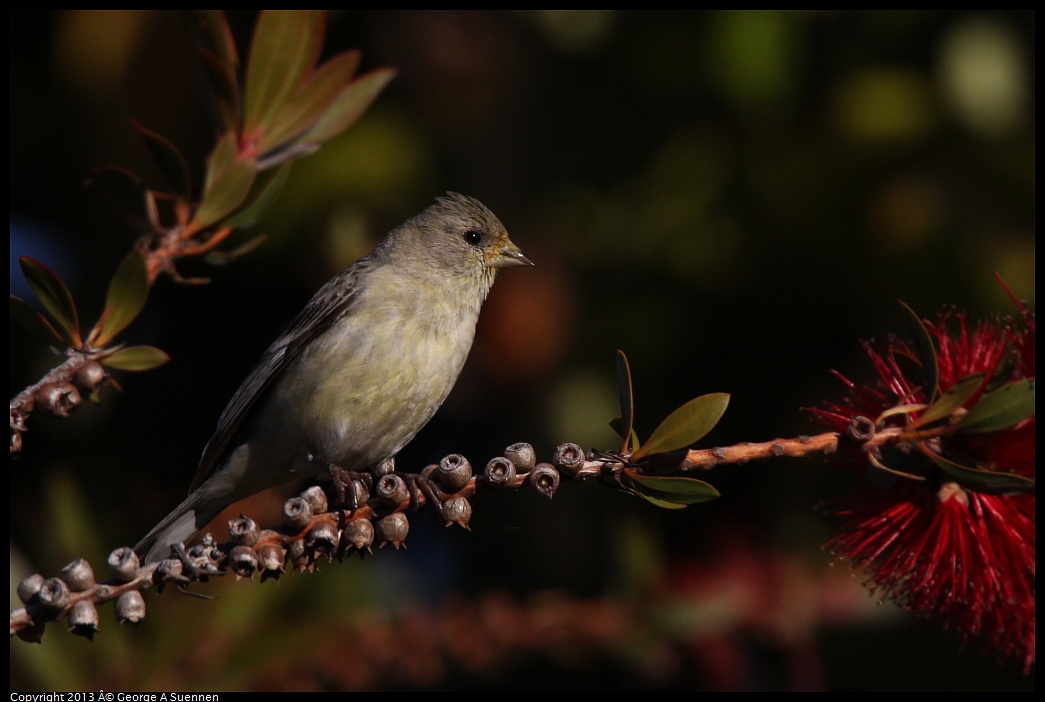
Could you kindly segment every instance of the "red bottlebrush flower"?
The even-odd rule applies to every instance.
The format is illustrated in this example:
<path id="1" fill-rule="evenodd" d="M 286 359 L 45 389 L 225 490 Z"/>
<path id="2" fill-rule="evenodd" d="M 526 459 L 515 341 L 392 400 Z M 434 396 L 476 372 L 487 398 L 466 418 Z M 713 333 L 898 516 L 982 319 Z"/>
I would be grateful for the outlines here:
<path id="1" fill-rule="evenodd" d="M 823 510 L 838 522 L 828 548 L 869 574 L 868 587 L 918 616 L 957 630 L 964 644 L 976 640 L 1005 660 L 1016 660 L 1028 674 L 1035 663 L 1035 517 L 1034 316 L 1019 302 L 1020 315 L 1017 320 L 996 318 L 971 325 L 963 314 L 947 313 L 920 328 L 922 342 L 911 344 L 892 338 L 881 353 L 871 344 L 864 344 L 878 377 L 873 385 L 861 386 L 836 373 L 849 388 L 848 398 L 811 411 L 825 424 L 855 440 L 840 442 L 840 454 L 869 468 L 869 483 L 847 502 L 828 505 Z"/>

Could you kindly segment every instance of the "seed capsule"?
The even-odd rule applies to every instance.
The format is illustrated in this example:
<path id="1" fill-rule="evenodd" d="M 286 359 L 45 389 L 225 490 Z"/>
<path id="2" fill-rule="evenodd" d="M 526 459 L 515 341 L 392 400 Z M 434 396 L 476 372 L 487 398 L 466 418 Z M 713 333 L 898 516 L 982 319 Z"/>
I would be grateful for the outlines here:
<path id="1" fill-rule="evenodd" d="M 50 610 L 57 611 L 63 609 L 69 604 L 70 598 L 70 590 L 66 582 L 58 578 L 52 577 L 43 582 L 37 595 L 37 600 L 41 605 Z"/>
<path id="2" fill-rule="evenodd" d="M 16 635 L 21 640 L 31 643 L 36 643 L 40 642 L 45 630 L 45 623 L 41 621 L 34 621 L 28 625 L 17 630 Z"/>
<path id="3" fill-rule="evenodd" d="M 450 454 L 440 461 L 437 474 L 440 484 L 446 487 L 448 491 L 457 491 L 467 485 L 472 476 L 472 468 L 469 462 L 462 454 Z"/>
<path id="4" fill-rule="evenodd" d="M 409 490 L 404 479 L 399 475 L 395 473 L 391 473 L 383 476 L 379 479 L 375 488 L 378 498 L 384 503 L 392 506 L 396 506 L 409 499 Z"/>
<path id="5" fill-rule="evenodd" d="M 306 543 L 307 547 L 313 550 L 317 555 L 321 554 L 331 558 L 337 551 L 340 541 L 340 536 L 336 524 L 328 520 L 322 520 L 317 523 L 309 532 L 306 538 Z"/>
<path id="6" fill-rule="evenodd" d="M 138 556 L 134 550 L 128 547 L 121 547 L 112 551 L 107 558 L 107 567 L 108 571 L 112 577 L 121 582 L 129 582 L 135 579 L 140 574 L 140 561 Z"/>
<path id="7" fill-rule="evenodd" d="M 465 497 L 458 495 L 453 495 L 443 505 L 443 514 L 446 520 L 446 526 L 457 525 L 467 529 L 472 513 L 472 507 L 470 501 Z"/>
<path id="8" fill-rule="evenodd" d="M 300 497 L 292 497 L 284 502 L 282 516 L 284 523 L 296 529 L 301 529 L 307 526 L 312 520 L 313 516 L 312 511 L 307 501 Z"/>
<path id="9" fill-rule="evenodd" d="M 538 463 L 528 477 L 531 483 L 539 493 L 550 498 L 553 496 L 559 485 L 560 477 L 558 472 L 555 467 L 548 463 Z"/>
<path id="10" fill-rule="evenodd" d="M 108 375 L 103 366 L 95 361 L 88 361 L 78 369 L 73 381 L 80 389 L 89 394 L 94 393 L 101 389 L 104 384 L 108 379 Z"/>
<path id="11" fill-rule="evenodd" d="M 553 460 L 555 466 L 569 476 L 576 475 L 583 466 L 585 461 L 585 455 L 583 450 L 579 445 L 572 443 L 564 443 L 557 447 Z"/>
<path id="12" fill-rule="evenodd" d="M 80 405 L 82 401 L 79 391 L 70 383 L 49 382 L 40 387 L 37 393 L 37 408 L 45 414 L 61 418 L 66 418 Z"/>
<path id="13" fill-rule="evenodd" d="M 89 600 L 80 600 L 74 604 L 69 614 L 67 624 L 70 632 L 75 635 L 83 636 L 92 641 L 94 635 L 98 630 L 99 617 L 98 612 L 94 604 Z"/>
<path id="14" fill-rule="evenodd" d="M 125 622 L 133 624 L 137 624 L 145 617 L 146 607 L 144 599 L 140 591 L 136 590 L 131 590 L 120 595 L 115 604 L 114 612 L 117 622 L 121 624 Z"/>
<path id="15" fill-rule="evenodd" d="M 45 579 L 40 573 L 35 573 L 21 580 L 17 588 L 17 594 L 22 603 L 29 604 L 35 601 L 40 591 Z"/>
<path id="16" fill-rule="evenodd" d="M 93 568 L 87 560 L 80 558 L 69 563 L 63 567 L 60 573 L 61 579 L 67 583 L 72 591 L 79 592 L 89 589 L 95 585 L 95 580 Z"/>
<path id="17" fill-rule="evenodd" d="M 533 469 L 536 464 L 536 454 L 533 448 L 529 443 L 521 442 L 508 446 L 505 451 L 505 457 L 509 459 L 515 466 L 517 473 L 524 474 Z"/>
<path id="18" fill-rule="evenodd" d="M 382 517 L 375 526 L 376 535 L 381 541 L 381 547 L 386 543 L 391 543 L 397 550 L 402 545 L 409 531 L 409 522 L 405 514 L 399 512 L 395 512 Z"/>
<path id="19" fill-rule="evenodd" d="M 280 546 L 274 543 L 270 543 L 261 547 L 259 554 L 259 567 L 263 572 L 263 581 L 266 576 L 272 577 L 276 577 L 284 571 L 285 561 L 287 551 Z"/>
<path id="20" fill-rule="evenodd" d="M 345 526 L 342 536 L 342 541 L 354 548 L 360 551 L 369 550 L 373 543 L 375 536 L 375 530 L 373 525 L 368 519 L 354 519 Z"/>
<path id="21" fill-rule="evenodd" d="M 487 484 L 494 488 L 504 488 L 512 486 L 516 478 L 516 468 L 512 461 L 505 457 L 495 457 L 488 462 L 484 471 L 484 477 Z"/>
<path id="22" fill-rule="evenodd" d="M 313 515 L 321 514 L 328 511 L 328 502 L 326 494 L 322 487 L 314 484 L 301 493 L 300 497 L 308 503 Z"/>
<path id="23" fill-rule="evenodd" d="M 228 567 L 233 573 L 242 578 L 250 578 L 257 568 L 258 563 L 258 559 L 257 555 L 251 547 L 243 545 L 239 545 L 232 548 L 229 556 Z"/>
<path id="24" fill-rule="evenodd" d="M 248 516 L 242 515 L 230 521 L 228 526 L 231 539 L 236 545 L 251 546 L 256 544 L 260 535 L 260 530 L 256 522 Z"/>

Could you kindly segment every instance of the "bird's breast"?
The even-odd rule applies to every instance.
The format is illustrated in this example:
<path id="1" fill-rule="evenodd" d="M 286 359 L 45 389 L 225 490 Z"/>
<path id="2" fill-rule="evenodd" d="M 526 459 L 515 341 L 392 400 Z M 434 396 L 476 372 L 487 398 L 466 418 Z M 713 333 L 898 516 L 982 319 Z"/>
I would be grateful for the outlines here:
<path id="1" fill-rule="evenodd" d="M 301 411 L 276 419 L 299 424 L 299 435 L 307 438 L 307 450 L 349 469 L 362 470 L 398 452 L 431 418 L 443 402 L 459 376 L 472 343 L 477 315 L 442 296 L 424 296 L 393 291 L 380 298 L 364 297 L 349 312 L 310 344 L 286 371 L 274 390 L 285 396 L 269 406 L 294 407 Z"/>

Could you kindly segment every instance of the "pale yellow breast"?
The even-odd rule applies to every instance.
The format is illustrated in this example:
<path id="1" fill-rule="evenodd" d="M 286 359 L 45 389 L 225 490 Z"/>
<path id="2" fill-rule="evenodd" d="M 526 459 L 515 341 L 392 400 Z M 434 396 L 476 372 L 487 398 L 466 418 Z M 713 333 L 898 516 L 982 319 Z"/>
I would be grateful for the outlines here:
<path id="1" fill-rule="evenodd" d="M 367 288 L 383 290 L 383 295 L 365 295 L 350 313 L 308 347 L 277 382 L 273 391 L 281 396 L 274 406 L 296 409 L 278 421 L 294 425 L 311 446 L 307 449 L 346 468 L 361 470 L 399 451 L 432 417 L 451 390 L 463 366 L 473 339 L 479 305 L 458 301 L 444 290 L 419 289 L 420 282 L 377 271 Z"/>

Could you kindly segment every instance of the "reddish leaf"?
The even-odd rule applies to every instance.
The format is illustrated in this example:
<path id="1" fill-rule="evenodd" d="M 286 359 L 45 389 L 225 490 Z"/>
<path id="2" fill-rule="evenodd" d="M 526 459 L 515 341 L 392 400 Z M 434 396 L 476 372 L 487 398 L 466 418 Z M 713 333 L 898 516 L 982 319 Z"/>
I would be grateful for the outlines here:
<path id="1" fill-rule="evenodd" d="M 60 346 L 65 342 L 46 318 L 40 313 L 18 297 L 10 295 L 10 318 L 22 324 L 25 328 L 36 336 L 48 346 Z"/>
<path id="2" fill-rule="evenodd" d="M 23 256 L 19 260 L 24 276 L 34 293 L 57 324 L 63 335 L 63 341 L 74 347 L 82 346 L 76 305 L 68 288 L 58 275 L 46 265 L 32 258 Z"/>
<path id="3" fill-rule="evenodd" d="M 280 168 L 266 170 L 258 173 L 252 185 L 250 192 L 242 205 L 235 214 L 224 221 L 223 225 L 238 228 L 243 228 L 253 226 L 271 206 L 281 191 L 290 174 L 290 163 L 284 163 Z"/>
<path id="4" fill-rule="evenodd" d="M 87 184 L 94 184 L 100 187 L 133 215 L 143 219 L 148 217 L 146 202 L 146 188 L 137 175 L 125 168 L 111 165 L 94 168 Z"/>
<path id="5" fill-rule="evenodd" d="M 132 122 L 133 127 L 143 139 L 147 147 L 171 186 L 175 195 L 187 200 L 191 195 L 191 179 L 187 163 L 181 153 L 168 139 L 144 127 L 136 122 Z"/>
<path id="6" fill-rule="evenodd" d="M 211 49 L 216 58 L 229 67 L 234 74 L 238 67 L 238 59 L 236 46 L 232 34 L 231 29 L 223 12 L 219 10 L 196 10 L 192 12 L 197 18 L 201 27 L 207 35 Z"/>
<path id="7" fill-rule="evenodd" d="M 920 317 L 905 303 L 901 301 L 901 306 L 908 312 L 908 322 L 914 337 L 915 344 L 926 380 L 925 387 L 925 392 L 931 404 L 941 393 L 938 386 L 939 380 L 939 375 L 935 344 Z"/>
<path id="8" fill-rule="evenodd" d="M 149 291 L 149 283 L 145 260 L 140 251 L 132 250 L 123 260 L 111 279 L 106 299 L 104 318 L 101 322 L 97 338 L 92 340 L 92 345 L 105 346 L 118 334 L 126 328 L 139 314 L 147 299 Z"/>
<path id="9" fill-rule="evenodd" d="M 620 424 L 618 432 L 624 441 L 622 451 L 639 448 L 637 442 L 633 443 L 629 446 L 629 440 L 634 436 L 633 425 L 634 418 L 633 411 L 633 388 L 629 365 L 626 356 L 623 351 L 618 349 L 617 354 L 616 374 L 619 403 L 621 413 Z"/>
<path id="10" fill-rule="evenodd" d="M 330 106 L 317 121 L 313 127 L 302 137 L 301 142 L 311 144 L 320 144 L 339 134 L 359 118 L 373 102 L 390 81 L 396 76 L 395 69 L 385 68 L 376 70 L 364 75 L 341 90 Z"/>
<path id="11" fill-rule="evenodd" d="M 233 68 L 218 57 L 204 49 L 200 49 L 199 53 L 203 67 L 208 77 L 221 121 L 221 131 L 239 131 L 241 124 L 241 99 L 238 82 Z"/>
<path id="12" fill-rule="evenodd" d="M 203 196 L 190 224 L 198 231 L 218 222 L 229 215 L 241 205 L 250 193 L 256 174 L 256 161 L 252 158 L 240 158 L 236 134 L 228 131 L 219 141 L 208 160 Z"/>
<path id="13" fill-rule="evenodd" d="M 262 12 L 257 21 L 251 46 L 246 77 L 245 95 L 244 134 L 251 139 L 256 134 L 265 132 L 270 126 L 270 119 L 301 81 L 317 64 L 325 31 L 325 14 L 321 11 L 293 10 L 267 10 Z"/>
<path id="14" fill-rule="evenodd" d="M 259 154 L 266 154 L 283 146 L 306 131 L 322 117 L 324 112 L 348 83 L 359 64 L 359 52 L 348 52 L 336 56 L 322 66 L 299 85 L 293 95 L 288 97 L 271 116 L 257 147 Z"/>

